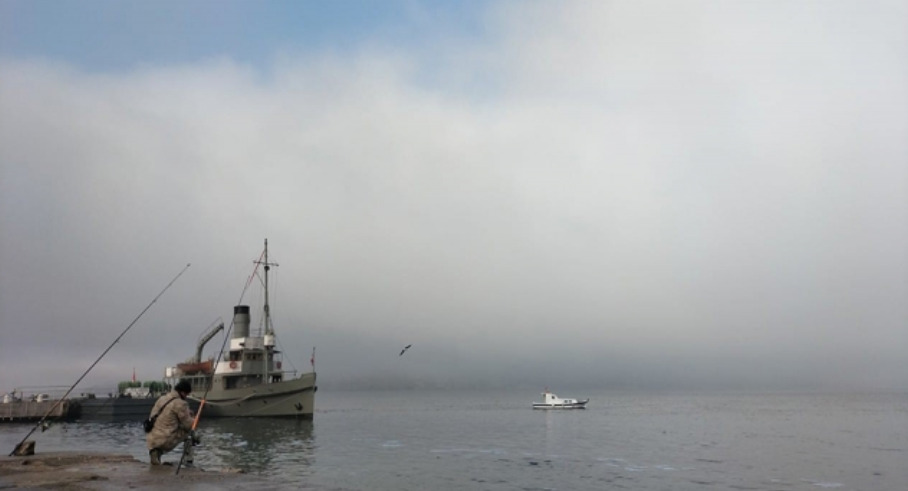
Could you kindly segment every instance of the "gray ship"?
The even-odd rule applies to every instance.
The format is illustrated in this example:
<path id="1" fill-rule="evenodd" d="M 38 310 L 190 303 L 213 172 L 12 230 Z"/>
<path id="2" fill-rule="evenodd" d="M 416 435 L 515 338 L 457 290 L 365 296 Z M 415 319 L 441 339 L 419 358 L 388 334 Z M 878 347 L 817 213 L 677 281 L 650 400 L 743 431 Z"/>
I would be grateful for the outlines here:
<path id="1" fill-rule="evenodd" d="M 157 398 L 109 397 L 98 398 L 93 396 L 73 399 L 74 407 L 71 418 L 82 421 L 123 422 L 138 422 L 147 418 Z"/>
<path id="2" fill-rule="evenodd" d="M 264 304 L 262 312 L 262 327 L 256 332 L 250 332 L 250 306 L 241 304 L 234 308 L 233 327 L 227 350 L 219 357 L 201 361 L 203 346 L 224 327 L 222 323 L 204 336 L 198 345 L 195 356 L 186 362 L 165 369 L 165 380 L 172 384 L 181 379 L 189 380 L 192 385 L 192 393 L 188 398 L 193 411 L 202 405 L 202 417 L 289 417 L 312 420 L 314 411 L 314 395 L 317 390 L 315 370 L 297 375 L 295 371 L 285 371 L 283 364 L 282 354 L 275 346 L 276 336 L 273 328 L 268 300 L 269 269 L 277 264 L 268 261 L 268 243 L 266 238 L 264 251 L 259 260 L 255 261 L 256 268 L 255 275 L 260 266 L 264 272 Z"/>

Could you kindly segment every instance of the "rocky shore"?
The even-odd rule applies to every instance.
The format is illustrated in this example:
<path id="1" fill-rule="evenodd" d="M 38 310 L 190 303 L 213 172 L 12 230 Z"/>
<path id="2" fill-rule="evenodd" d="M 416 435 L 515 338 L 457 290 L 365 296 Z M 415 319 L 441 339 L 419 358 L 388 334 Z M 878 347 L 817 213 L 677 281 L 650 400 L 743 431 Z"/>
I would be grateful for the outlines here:
<path id="1" fill-rule="evenodd" d="M 142 489 L 151 490 L 165 490 L 178 489 L 182 491 L 195 490 L 277 490 L 282 488 L 261 478 L 236 472 L 222 471 L 207 471 L 190 467 L 181 468 L 180 473 L 175 475 L 175 465 L 152 466 L 147 462 L 142 462 L 129 455 L 97 453 L 56 452 L 19 457 L 0 457 L 0 490 L 11 489 L 52 489 L 65 491 Z"/>

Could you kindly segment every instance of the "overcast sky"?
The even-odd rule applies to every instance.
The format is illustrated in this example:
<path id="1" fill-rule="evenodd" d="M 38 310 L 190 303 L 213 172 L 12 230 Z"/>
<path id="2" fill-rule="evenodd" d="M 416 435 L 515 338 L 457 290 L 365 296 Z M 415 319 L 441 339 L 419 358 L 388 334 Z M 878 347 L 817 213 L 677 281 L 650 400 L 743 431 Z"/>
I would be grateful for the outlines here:
<path id="1" fill-rule="evenodd" d="M 24 386 L 71 384 L 187 263 L 193 264 L 86 378 L 83 387 L 131 378 L 161 379 L 164 368 L 192 356 L 198 337 L 219 319 L 227 321 L 267 237 L 275 262 L 274 323 L 288 363 L 307 370 L 313 346 L 322 388 L 362 386 L 753 388 L 908 388 L 908 6 L 900 1 L 473 2 L 41 2 L 2 0 L 0 15 L 0 393 Z"/>

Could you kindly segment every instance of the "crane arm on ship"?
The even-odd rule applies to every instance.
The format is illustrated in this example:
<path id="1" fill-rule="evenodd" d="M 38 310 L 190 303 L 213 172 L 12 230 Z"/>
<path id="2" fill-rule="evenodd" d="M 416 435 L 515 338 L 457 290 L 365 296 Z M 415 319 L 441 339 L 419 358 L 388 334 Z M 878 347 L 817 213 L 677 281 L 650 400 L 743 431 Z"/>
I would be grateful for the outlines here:
<path id="1" fill-rule="evenodd" d="M 198 344 L 196 354 L 193 360 L 194 363 L 198 363 L 202 361 L 201 360 L 203 349 L 206 343 L 212 339 L 217 333 L 224 329 L 225 325 L 222 321 L 219 325 L 214 328 L 209 332 L 202 337 Z"/>

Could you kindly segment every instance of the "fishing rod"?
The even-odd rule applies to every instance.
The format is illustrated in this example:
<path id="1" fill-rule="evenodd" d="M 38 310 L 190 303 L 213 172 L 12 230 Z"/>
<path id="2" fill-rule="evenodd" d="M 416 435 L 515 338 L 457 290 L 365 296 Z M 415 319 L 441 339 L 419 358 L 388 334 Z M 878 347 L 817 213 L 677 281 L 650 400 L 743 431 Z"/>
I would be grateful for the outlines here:
<path id="1" fill-rule="evenodd" d="M 190 456 L 192 446 L 197 442 L 195 436 L 195 431 L 197 427 L 204 407 L 206 402 L 207 394 L 213 384 L 214 374 L 222 357 L 224 348 L 235 321 L 231 320 L 230 328 L 225 333 L 225 337 L 217 360 L 212 368 L 212 374 L 201 399 L 190 430 L 183 442 L 183 449 L 181 458 L 175 470 L 175 475 L 178 475 L 186 460 L 187 456 Z"/>
<path id="2" fill-rule="evenodd" d="M 194 435 L 195 429 L 196 429 L 206 400 L 203 398 L 200 403 L 198 410 L 195 416 L 189 433 L 183 443 L 183 451 L 179 462 L 175 471 L 175 475 L 178 474 L 186 459 L 191 453 L 191 448 L 197 442 Z"/>
<path id="3" fill-rule="evenodd" d="M 111 344 L 101 354 L 95 361 L 79 378 L 56 403 L 51 408 L 12 451 L 8 456 L 13 456 L 22 448 L 26 441 L 38 428 L 42 426 L 47 418 L 68 396 L 72 391 L 84 378 L 101 360 L 113 347 L 138 321 L 152 306 L 183 274 L 192 264 L 188 263 L 167 285 L 137 316 Z"/>
<path id="4" fill-rule="evenodd" d="M 195 437 L 194 433 L 197 427 L 203 408 L 205 405 L 208 393 L 213 385 L 214 373 L 216 373 L 217 366 L 223 358 L 224 353 L 227 341 L 234 326 L 235 319 L 231 319 L 230 327 L 225 332 L 225 336 L 220 351 L 212 369 L 212 374 L 203 394 L 190 431 L 183 443 L 183 451 L 179 462 L 175 470 L 175 475 L 178 475 L 187 457 L 191 453 L 191 448 L 195 442 Z M 258 261 L 254 261 L 255 266 L 242 291 L 237 304 L 240 304 L 253 279 L 256 276 L 258 267 L 264 254 L 264 250 Z"/>

